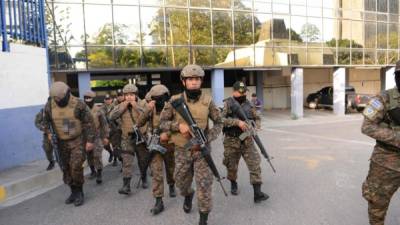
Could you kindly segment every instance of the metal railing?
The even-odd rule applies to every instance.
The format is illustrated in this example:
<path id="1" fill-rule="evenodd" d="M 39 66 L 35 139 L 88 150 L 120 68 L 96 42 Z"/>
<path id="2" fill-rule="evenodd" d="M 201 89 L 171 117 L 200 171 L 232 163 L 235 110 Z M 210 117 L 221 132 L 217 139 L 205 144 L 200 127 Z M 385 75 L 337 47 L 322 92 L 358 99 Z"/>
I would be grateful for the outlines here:
<path id="1" fill-rule="evenodd" d="M 46 47 L 47 43 L 45 19 L 45 15 L 44 0 L 0 0 L 0 28 L 2 47 L 2 51 L 9 51 L 9 39 L 18 40 L 22 41 L 27 44 L 30 44 L 42 47 Z"/>

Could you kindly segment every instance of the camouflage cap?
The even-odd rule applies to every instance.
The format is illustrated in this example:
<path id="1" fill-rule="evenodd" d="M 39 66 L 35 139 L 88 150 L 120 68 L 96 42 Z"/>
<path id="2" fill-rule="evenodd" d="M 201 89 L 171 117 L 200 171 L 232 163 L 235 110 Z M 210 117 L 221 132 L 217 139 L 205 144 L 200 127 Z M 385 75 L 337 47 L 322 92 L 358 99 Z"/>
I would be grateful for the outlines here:
<path id="1" fill-rule="evenodd" d="M 50 97 L 56 97 L 60 99 L 64 98 L 69 89 L 70 89 L 68 85 L 63 82 L 57 81 L 59 82 L 54 82 L 50 89 L 50 93 L 49 91 Z"/>
<path id="2" fill-rule="evenodd" d="M 96 93 L 92 91 L 87 91 L 84 95 L 84 97 L 88 97 L 92 98 L 96 97 Z"/>
<path id="3" fill-rule="evenodd" d="M 124 86 L 123 90 L 122 90 L 124 94 L 127 93 L 137 93 L 138 89 L 134 84 L 128 84 Z"/>
<path id="4" fill-rule="evenodd" d="M 395 70 L 395 74 L 398 74 L 400 71 L 400 60 L 396 62 Z"/>
<path id="5" fill-rule="evenodd" d="M 191 64 L 184 67 L 181 72 L 181 78 L 196 77 L 198 77 L 203 78 L 205 74 L 204 70 L 198 65 L 195 64 Z"/>
<path id="6" fill-rule="evenodd" d="M 161 84 L 159 84 L 154 86 L 153 86 L 148 93 L 150 96 L 150 98 L 154 96 L 160 96 L 165 94 L 165 93 L 169 94 L 169 91 L 167 87 Z"/>
<path id="7" fill-rule="evenodd" d="M 236 81 L 233 85 L 233 89 L 234 91 L 238 91 L 243 94 L 243 93 L 247 93 L 245 92 L 249 90 L 248 89 L 244 82 L 240 81 Z"/>

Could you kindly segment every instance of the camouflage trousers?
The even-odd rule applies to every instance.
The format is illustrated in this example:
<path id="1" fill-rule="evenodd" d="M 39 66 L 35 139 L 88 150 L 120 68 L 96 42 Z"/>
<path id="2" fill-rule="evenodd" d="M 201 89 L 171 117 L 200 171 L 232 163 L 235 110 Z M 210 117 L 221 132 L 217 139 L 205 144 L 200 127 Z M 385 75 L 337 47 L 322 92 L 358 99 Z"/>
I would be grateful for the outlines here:
<path id="1" fill-rule="evenodd" d="M 255 148 L 252 138 L 248 138 L 242 142 L 238 137 L 225 136 L 223 144 L 224 144 L 224 156 L 223 163 L 227 169 L 227 177 L 229 180 L 236 181 L 237 179 L 238 167 L 241 156 L 244 159 L 249 171 L 250 175 L 250 184 L 262 184 L 261 173 L 261 166 L 260 168 L 261 159 L 259 154 Z"/>
<path id="2" fill-rule="evenodd" d="M 153 197 L 157 198 L 158 197 L 164 197 L 164 166 L 165 168 L 167 183 L 167 184 L 171 185 L 175 183 L 175 181 L 173 175 L 175 167 L 174 156 L 174 145 L 168 144 L 170 145 L 163 145 L 163 147 L 165 147 L 169 150 L 163 155 L 159 153 L 155 153 L 153 157 L 150 165 L 152 173 L 152 187 Z"/>
<path id="3" fill-rule="evenodd" d="M 112 130 L 110 133 L 110 143 L 112 144 L 114 152 L 113 151 L 113 155 L 120 159 L 121 155 L 121 150 L 122 134 L 121 130 Z"/>
<path id="4" fill-rule="evenodd" d="M 96 170 L 101 169 L 103 168 L 102 157 L 103 147 L 102 140 L 99 138 L 101 137 L 96 137 L 94 144 L 94 149 L 91 151 L 87 153 L 87 157 L 88 165 L 90 166 L 94 166 Z"/>
<path id="5" fill-rule="evenodd" d="M 201 151 L 188 151 L 180 147 L 176 147 L 175 152 L 175 169 L 174 176 L 176 181 L 176 185 L 179 189 L 182 196 L 187 196 L 194 192 L 192 187 L 193 177 L 195 177 L 197 198 L 199 211 L 204 212 L 210 212 L 212 208 L 212 192 L 213 174 L 209 168 L 207 163 L 201 155 Z"/>
<path id="6" fill-rule="evenodd" d="M 43 134 L 42 147 L 45 153 L 46 157 L 49 162 L 54 161 L 53 150 L 53 148 L 51 142 L 48 138 L 48 137 L 45 133 Z"/>
<path id="7" fill-rule="evenodd" d="M 121 150 L 122 162 L 122 173 L 124 178 L 132 177 L 133 173 L 133 166 L 135 153 L 138 159 L 138 163 L 141 175 L 141 176 L 145 176 L 146 175 L 148 155 L 148 151 L 145 144 L 133 145 L 130 138 L 123 138 L 121 144 L 122 152 Z"/>
<path id="8" fill-rule="evenodd" d="M 371 225 L 384 225 L 384 222 L 391 198 L 400 186 L 400 172 L 394 170 L 388 169 L 377 164 L 378 163 L 371 162 L 369 172 L 367 177 L 362 186 L 362 192 L 363 196 L 368 202 L 368 208 L 369 220 Z"/>
<path id="9" fill-rule="evenodd" d="M 63 180 L 65 184 L 70 185 L 80 186 L 84 184 L 83 164 L 85 160 L 85 156 L 82 138 L 80 137 L 74 139 L 66 141 L 60 141 L 59 144 L 60 155 L 62 163 L 64 167 L 63 172 Z"/>

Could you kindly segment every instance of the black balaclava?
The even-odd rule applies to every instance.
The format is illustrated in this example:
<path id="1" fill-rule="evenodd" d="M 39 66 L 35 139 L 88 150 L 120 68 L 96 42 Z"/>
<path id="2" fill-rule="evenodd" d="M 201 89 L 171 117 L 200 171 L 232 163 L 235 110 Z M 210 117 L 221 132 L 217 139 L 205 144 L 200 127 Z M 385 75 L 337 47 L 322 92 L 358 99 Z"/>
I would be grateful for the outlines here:
<path id="1" fill-rule="evenodd" d="M 246 99 L 246 95 L 241 95 L 243 96 L 235 97 L 233 98 L 241 104 L 245 102 L 247 98 Z"/>
<path id="2" fill-rule="evenodd" d="M 165 104 L 165 102 L 167 102 L 168 101 L 170 97 L 168 93 L 165 93 L 165 94 L 158 96 L 152 96 L 152 100 L 156 101 L 155 102 L 156 111 L 159 112 L 161 112 Z"/>
<path id="3" fill-rule="evenodd" d="M 65 94 L 64 98 L 60 99 L 59 101 L 55 101 L 55 102 L 58 106 L 62 108 L 68 105 L 68 104 L 70 97 L 70 90 L 67 90 L 66 94 Z"/>
<path id="4" fill-rule="evenodd" d="M 84 102 L 87 104 L 90 109 L 92 109 L 94 105 L 94 100 L 92 97 L 90 101 L 87 100 L 89 99 L 84 98 Z"/>
<path id="5" fill-rule="evenodd" d="M 396 73 L 395 74 L 395 78 L 396 86 L 399 92 L 400 92 L 400 71 Z"/>

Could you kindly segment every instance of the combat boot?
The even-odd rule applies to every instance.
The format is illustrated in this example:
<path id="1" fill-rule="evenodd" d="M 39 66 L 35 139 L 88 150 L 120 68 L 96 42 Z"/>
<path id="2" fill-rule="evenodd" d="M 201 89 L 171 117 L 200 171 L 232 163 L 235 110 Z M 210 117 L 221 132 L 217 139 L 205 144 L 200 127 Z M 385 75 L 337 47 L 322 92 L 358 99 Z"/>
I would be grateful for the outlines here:
<path id="1" fill-rule="evenodd" d="M 231 194 L 234 195 L 238 195 L 238 186 L 236 181 L 232 180 L 230 181 L 231 183 Z"/>
<path id="2" fill-rule="evenodd" d="M 45 169 L 48 171 L 53 169 L 55 165 L 55 163 L 53 159 L 51 162 L 50 160 L 48 167 Z"/>
<path id="3" fill-rule="evenodd" d="M 131 178 L 129 177 L 125 178 L 123 178 L 123 187 L 118 190 L 119 194 L 123 194 L 128 195 L 131 193 L 130 182 L 131 182 Z"/>
<path id="4" fill-rule="evenodd" d="M 192 208 L 192 202 L 194 194 L 194 192 L 186 196 L 185 197 L 183 207 L 184 212 L 186 213 L 190 213 L 190 212 Z"/>
<path id="5" fill-rule="evenodd" d="M 102 182 L 102 169 L 98 169 L 97 172 L 96 182 L 97 184 L 101 184 Z"/>
<path id="6" fill-rule="evenodd" d="M 176 197 L 176 193 L 174 184 L 170 184 L 169 187 L 169 196 L 173 198 L 174 197 Z"/>
<path id="7" fill-rule="evenodd" d="M 208 212 L 199 212 L 200 216 L 199 221 L 199 225 L 207 225 L 208 216 Z"/>
<path id="8" fill-rule="evenodd" d="M 73 185 L 70 186 L 71 192 L 71 193 L 69 197 L 65 200 L 65 204 L 70 204 L 74 203 L 76 196 L 76 187 Z"/>
<path id="9" fill-rule="evenodd" d="M 254 202 L 257 203 L 261 203 L 259 202 L 264 201 L 268 199 L 269 197 L 269 196 L 261 191 L 261 184 L 253 184 L 254 194 Z"/>
<path id="10" fill-rule="evenodd" d="M 142 181 L 142 187 L 143 189 L 147 189 L 148 187 L 147 177 L 145 174 L 144 177 L 143 175 L 141 179 Z"/>
<path id="11" fill-rule="evenodd" d="M 74 205 L 76 206 L 80 206 L 83 205 L 84 201 L 84 197 L 83 190 L 82 186 L 77 186 L 76 189 L 76 197 L 74 201 Z"/>
<path id="12" fill-rule="evenodd" d="M 156 202 L 154 206 L 151 210 L 151 213 L 154 215 L 156 215 L 160 213 L 164 210 L 164 205 L 161 197 L 157 197 L 156 200 Z"/>
<path id="13" fill-rule="evenodd" d="M 93 179 L 96 178 L 96 171 L 94 166 L 90 166 L 90 170 L 91 172 L 89 176 L 89 179 Z"/>

